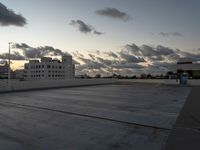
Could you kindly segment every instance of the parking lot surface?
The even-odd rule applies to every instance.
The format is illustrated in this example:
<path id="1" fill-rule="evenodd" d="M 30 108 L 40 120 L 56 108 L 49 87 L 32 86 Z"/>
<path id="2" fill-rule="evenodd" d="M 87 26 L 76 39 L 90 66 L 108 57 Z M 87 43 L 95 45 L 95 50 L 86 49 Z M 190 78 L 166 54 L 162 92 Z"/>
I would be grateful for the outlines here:
<path id="1" fill-rule="evenodd" d="M 115 149 L 124 150 L 161 150 L 165 143 L 167 138 L 186 99 L 190 92 L 191 88 L 187 87 L 169 86 L 149 84 L 135 84 L 131 85 L 108 85 L 68 88 L 22 92 L 0 94 L 0 149 L 3 150 L 86 150 L 90 149 L 95 150 L 110 150 Z"/>

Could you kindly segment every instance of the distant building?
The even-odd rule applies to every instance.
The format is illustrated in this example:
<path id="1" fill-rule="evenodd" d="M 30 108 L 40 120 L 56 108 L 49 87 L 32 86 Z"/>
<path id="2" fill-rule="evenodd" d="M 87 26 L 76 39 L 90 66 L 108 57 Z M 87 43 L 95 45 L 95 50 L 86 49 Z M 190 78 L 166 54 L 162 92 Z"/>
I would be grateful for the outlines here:
<path id="1" fill-rule="evenodd" d="M 7 63 L 4 65 L 0 65 L 0 78 L 3 79 L 8 78 L 8 69 L 9 67 Z"/>
<path id="2" fill-rule="evenodd" d="M 37 60 L 30 60 L 28 64 L 27 62 L 24 67 L 24 80 L 58 80 L 71 79 L 75 77 L 75 65 L 72 61 L 72 56 L 62 56 L 62 61 L 48 57 L 43 57 L 42 56 L 41 61 Z"/>
<path id="3" fill-rule="evenodd" d="M 193 63 L 191 59 L 189 58 L 180 58 L 178 61 L 176 66 L 177 74 L 186 73 L 190 76 L 188 77 L 196 78 L 200 78 L 200 63 Z"/>
<path id="4" fill-rule="evenodd" d="M 11 73 L 12 77 L 12 79 L 15 79 L 24 80 L 24 70 L 22 69 L 18 69 L 20 70 L 16 70 Z"/>

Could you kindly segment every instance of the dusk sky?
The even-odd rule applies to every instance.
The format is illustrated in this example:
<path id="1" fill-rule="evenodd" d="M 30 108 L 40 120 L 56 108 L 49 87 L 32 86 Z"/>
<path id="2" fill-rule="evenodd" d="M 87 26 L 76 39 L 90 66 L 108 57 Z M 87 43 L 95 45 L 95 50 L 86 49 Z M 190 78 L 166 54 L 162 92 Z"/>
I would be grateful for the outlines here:
<path id="1" fill-rule="evenodd" d="M 200 14 L 200 0 L 27 0 L 0 0 L 0 53 L 5 54 L 8 50 L 8 42 L 20 43 L 19 44 L 23 43 L 28 45 L 30 49 L 47 46 L 51 46 L 64 52 L 68 52 L 73 55 L 80 64 L 78 69 L 82 71 L 85 69 L 88 74 L 88 69 L 92 70 L 96 73 L 106 72 L 108 73 L 114 70 L 118 72 L 124 71 L 124 75 L 140 71 L 155 72 L 159 72 L 158 66 L 164 67 L 173 62 L 180 57 L 186 56 L 190 56 L 195 59 L 198 59 L 200 55 L 200 45 L 199 41 L 200 37 L 200 22 L 199 18 Z M 11 11 L 14 15 L 9 19 L 5 19 L 6 13 Z M 24 52 L 22 47 L 14 50 L 17 51 L 20 49 Z M 91 67 L 96 66 L 95 70 Z M 156 67 L 158 70 L 154 71 Z M 26 60 L 28 58 L 26 54 Z"/>

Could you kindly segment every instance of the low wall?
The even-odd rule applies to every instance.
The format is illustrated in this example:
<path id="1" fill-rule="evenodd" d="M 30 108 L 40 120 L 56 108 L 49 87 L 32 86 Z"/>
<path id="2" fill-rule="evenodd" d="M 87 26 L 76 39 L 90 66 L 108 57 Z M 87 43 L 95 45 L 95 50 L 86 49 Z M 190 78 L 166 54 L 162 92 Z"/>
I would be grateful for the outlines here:
<path id="1" fill-rule="evenodd" d="M 198 80 L 190 80 L 188 81 L 188 85 L 195 86 L 200 86 L 200 79 Z"/>
<path id="2" fill-rule="evenodd" d="M 33 90 L 42 89 L 54 88 L 69 87 L 85 86 L 94 85 L 108 84 L 112 84 L 117 82 L 116 80 L 108 79 L 72 79 L 70 80 L 66 80 L 48 81 L 11 81 L 10 87 L 8 87 L 8 85 L 3 82 L 2 83 L 0 86 L 0 92 L 15 91 Z"/>
<path id="3" fill-rule="evenodd" d="M 179 80 L 173 79 L 131 79 L 123 80 L 124 79 L 120 80 L 119 79 L 120 83 L 128 84 L 131 83 L 145 83 L 158 84 L 173 85 L 180 85 Z M 193 80 L 188 80 L 187 85 L 192 86 L 200 86 L 200 79 L 191 79 Z"/>
<path id="4" fill-rule="evenodd" d="M 7 80 L 1 80 L 0 83 L 0 92 L 17 91 L 31 90 L 44 89 L 53 88 L 70 87 L 87 86 L 92 85 L 111 84 L 117 83 L 124 84 L 144 83 L 155 84 L 175 85 L 179 85 L 179 81 L 175 80 L 165 79 L 130 79 L 124 80 L 106 79 L 73 79 L 69 80 L 65 80 L 49 81 L 22 81 L 12 80 L 10 86 L 11 87 L 8 87 Z M 188 80 L 188 85 L 191 86 L 200 86 L 200 80 Z"/>

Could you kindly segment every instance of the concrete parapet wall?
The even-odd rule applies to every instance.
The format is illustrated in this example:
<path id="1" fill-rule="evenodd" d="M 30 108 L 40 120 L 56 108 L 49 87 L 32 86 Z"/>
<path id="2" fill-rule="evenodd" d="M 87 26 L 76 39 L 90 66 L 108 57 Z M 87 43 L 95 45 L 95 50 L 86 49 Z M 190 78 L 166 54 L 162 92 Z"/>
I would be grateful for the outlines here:
<path id="1" fill-rule="evenodd" d="M 131 83 L 145 83 L 158 84 L 173 85 L 177 85 L 181 84 L 179 82 L 179 80 L 173 79 L 129 79 L 125 80 L 121 79 L 123 80 L 119 80 L 120 82 L 125 84 L 128 83 L 126 84 Z M 191 79 L 193 80 L 188 80 L 187 85 L 192 86 L 200 86 L 200 79 Z"/>
<path id="2" fill-rule="evenodd" d="M 124 80 L 106 79 L 73 79 L 69 80 L 65 80 L 49 81 L 50 80 L 42 81 L 22 81 L 12 80 L 9 88 L 6 80 L 1 80 L 0 83 L 0 92 L 16 91 L 33 90 L 42 89 L 55 88 L 70 87 L 87 86 L 92 85 L 111 84 L 117 83 L 124 84 L 144 83 L 155 84 L 174 85 L 179 85 L 179 81 L 170 79 L 130 79 Z M 188 85 L 191 86 L 200 86 L 200 80 L 188 80 Z"/>
<path id="3" fill-rule="evenodd" d="M 197 80 L 193 79 L 195 80 L 189 80 L 188 83 L 189 85 L 194 86 L 200 86 L 200 79 L 195 79 Z"/>
<path id="4" fill-rule="evenodd" d="M 0 88 L 0 92 L 15 91 L 32 90 L 42 89 L 55 88 L 68 87 L 85 86 L 93 85 L 110 84 L 118 82 L 116 81 L 118 80 L 104 79 L 69 79 L 71 80 L 66 80 L 48 81 L 50 80 L 42 81 L 11 81 L 10 87 L 8 87 L 8 85 L 3 84 L 2 85 L 0 81 Z"/>

